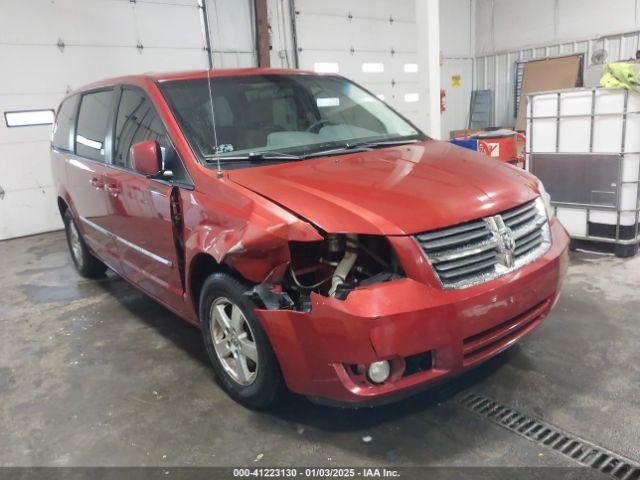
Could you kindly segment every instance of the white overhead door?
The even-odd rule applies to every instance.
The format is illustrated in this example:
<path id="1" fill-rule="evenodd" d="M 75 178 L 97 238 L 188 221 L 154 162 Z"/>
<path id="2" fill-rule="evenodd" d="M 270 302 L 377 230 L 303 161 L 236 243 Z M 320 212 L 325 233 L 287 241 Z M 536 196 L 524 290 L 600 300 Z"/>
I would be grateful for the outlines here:
<path id="1" fill-rule="evenodd" d="M 214 53 L 213 58 L 214 68 L 241 68 L 257 66 L 257 61 L 254 0 L 207 0 L 209 22 L 211 33 L 211 41 Z"/>
<path id="2" fill-rule="evenodd" d="M 294 9 L 299 67 L 303 69 L 338 73 L 359 83 L 414 121 L 418 115 L 419 89 L 419 68 L 416 48 L 417 40 L 415 0 L 294 0 Z"/>
<path id="3" fill-rule="evenodd" d="M 0 79 L 0 174 L 0 240 L 61 228 L 49 162 L 49 146 L 51 125 L 9 127 L 7 123 L 30 121 L 30 115 L 3 115 L 7 112 L 55 109 L 66 93 L 87 83 L 105 78 L 136 73 L 206 68 L 208 64 L 202 25 L 201 9 L 196 0 L 30 0 L 1 0 L 0 5 L 0 56 L 2 68 Z M 215 67 L 239 67 L 256 65 L 251 0 L 208 0 L 208 10 L 212 35 Z M 233 28 L 229 21 L 229 14 L 234 19 Z"/>

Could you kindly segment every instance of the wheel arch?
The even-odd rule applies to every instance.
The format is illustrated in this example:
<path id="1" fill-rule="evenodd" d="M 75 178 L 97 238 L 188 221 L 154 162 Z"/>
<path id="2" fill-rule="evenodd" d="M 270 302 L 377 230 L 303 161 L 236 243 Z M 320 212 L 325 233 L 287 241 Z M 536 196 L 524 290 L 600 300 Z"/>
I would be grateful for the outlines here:
<path id="1" fill-rule="evenodd" d="M 190 261 L 187 276 L 187 281 L 189 296 L 193 308 L 199 321 L 199 306 L 202 287 L 207 278 L 213 274 L 219 272 L 223 272 L 246 281 L 235 271 L 226 264 L 217 262 L 213 256 L 206 252 L 199 252 L 194 255 Z"/>
<path id="2" fill-rule="evenodd" d="M 59 188 L 57 199 L 57 205 L 60 214 L 62 218 L 66 212 L 70 211 L 73 217 L 76 219 L 78 218 L 77 210 L 76 209 L 74 203 L 67 190 L 63 188 Z"/>
<path id="3" fill-rule="evenodd" d="M 66 211 L 70 208 L 65 199 L 60 196 L 57 197 L 57 201 L 59 212 L 61 217 L 64 217 Z"/>

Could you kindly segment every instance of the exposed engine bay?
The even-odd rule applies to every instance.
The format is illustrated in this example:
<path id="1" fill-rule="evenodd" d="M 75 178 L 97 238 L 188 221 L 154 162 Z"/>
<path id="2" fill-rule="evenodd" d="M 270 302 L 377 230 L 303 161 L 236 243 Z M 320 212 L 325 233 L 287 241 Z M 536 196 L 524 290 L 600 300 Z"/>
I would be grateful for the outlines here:
<path id="1" fill-rule="evenodd" d="M 314 242 L 290 242 L 291 262 L 282 282 L 283 289 L 291 299 L 292 308 L 303 311 L 309 311 L 311 307 L 310 295 L 313 291 L 324 296 L 340 299 L 346 299 L 350 292 L 359 287 L 392 280 L 402 277 L 402 269 L 387 239 L 381 236 L 348 234 L 324 234 L 324 241 Z"/>

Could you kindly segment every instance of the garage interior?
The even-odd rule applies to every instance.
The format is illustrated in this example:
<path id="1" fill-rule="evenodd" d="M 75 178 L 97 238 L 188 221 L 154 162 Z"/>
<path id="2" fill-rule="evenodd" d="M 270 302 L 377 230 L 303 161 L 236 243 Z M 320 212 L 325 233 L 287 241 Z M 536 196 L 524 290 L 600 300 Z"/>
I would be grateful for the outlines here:
<path id="1" fill-rule="evenodd" d="M 525 131 L 527 155 L 546 155 L 550 149 L 533 143 L 526 124 L 535 114 L 525 108 L 540 89 L 527 84 L 527 63 L 545 60 L 579 58 L 579 74 L 568 84 L 541 89 L 554 92 L 562 88 L 592 88 L 588 77 L 608 63 L 635 59 L 640 47 L 640 0 L 621 0 L 606 6 L 606 23 L 601 2 L 566 0 L 525 1 L 521 0 L 220 0 L 4 0 L 0 6 L 0 110 L 5 118 L 0 124 L 0 257 L 3 261 L 0 310 L 0 467 L 152 466 L 167 467 L 263 466 L 516 467 L 562 467 L 577 478 L 640 479 L 640 356 L 638 346 L 640 299 L 640 258 L 637 252 L 638 176 L 621 182 L 614 193 L 619 201 L 600 207 L 586 202 L 575 216 L 571 199 L 555 202 L 556 213 L 576 240 L 559 303 L 546 321 L 507 351 L 452 380 L 397 403 L 359 410 L 324 407 L 294 394 L 273 411 L 259 412 L 240 407 L 220 389 L 197 330 L 111 272 L 95 282 L 80 278 L 74 270 L 62 228 L 49 161 L 52 114 L 66 93 L 93 81 L 130 73 L 256 67 L 302 69 L 343 75 L 363 85 L 436 139 L 469 138 L 487 127 Z M 475 92 L 490 92 L 489 116 L 483 125 L 471 124 Z M 566 150 L 558 133 L 553 154 L 594 153 L 598 149 Z M 624 184 L 635 188 L 631 208 L 623 209 Z M 623 238 L 625 215 L 635 219 L 634 237 Z M 611 237 L 594 231 L 594 222 L 611 226 Z M 514 471 L 497 468 L 490 477 L 513 478 Z M 608 151 L 622 159 L 637 153 L 623 149 Z M 549 468 L 542 477 L 533 471 L 518 471 L 534 478 L 552 478 Z M 460 471 L 445 470 L 441 478 L 459 478 Z M 626 135 L 640 136 L 633 123 Z M 610 245 L 626 247 L 623 256 Z M 632 117 L 625 104 L 624 121 Z"/>

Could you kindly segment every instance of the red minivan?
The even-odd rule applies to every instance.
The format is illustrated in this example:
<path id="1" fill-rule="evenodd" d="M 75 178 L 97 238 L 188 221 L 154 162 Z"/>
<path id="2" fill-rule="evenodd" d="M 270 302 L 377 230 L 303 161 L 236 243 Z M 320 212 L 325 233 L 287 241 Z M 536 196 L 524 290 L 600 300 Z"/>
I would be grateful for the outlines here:
<path id="1" fill-rule="evenodd" d="M 529 173 L 462 148 L 431 139 L 378 98 L 344 77 L 295 71 L 252 69 L 129 76 L 95 83 L 68 95 L 59 107 L 52 139 L 52 163 L 71 256 L 81 276 L 98 277 L 108 268 L 201 329 L 208 355 L 225 389 L 236 401 L 257 408 L 273 405 L 285 388 L 325 403 L 362 405 L 394 400 L 484 361 L 515 343 L 545 318 L 556 302 L 568 261 L 568 237 L 553 213 L 542 184 Z"/>

